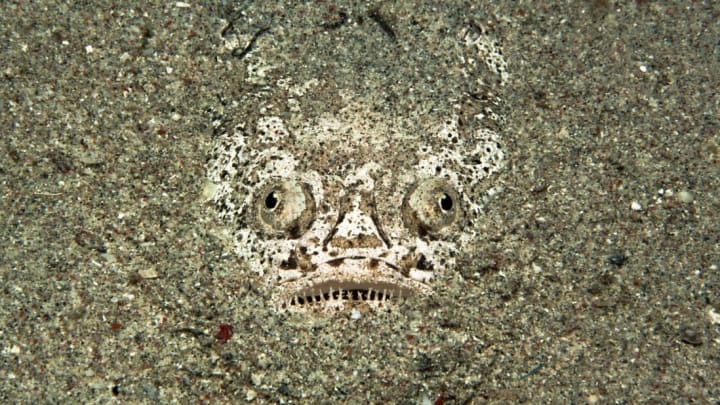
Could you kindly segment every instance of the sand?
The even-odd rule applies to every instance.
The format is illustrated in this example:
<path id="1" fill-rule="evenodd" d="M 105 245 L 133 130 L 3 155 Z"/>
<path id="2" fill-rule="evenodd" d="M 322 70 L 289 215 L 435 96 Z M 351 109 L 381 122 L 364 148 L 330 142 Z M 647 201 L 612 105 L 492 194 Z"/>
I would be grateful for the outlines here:
<path id="1" fill-rule="evenodd" d="M 278 315 L 223 240 L 227 230 L 204 199 L 205 165 L 212 130 L 209 111 L 241 92 L 240 60 L 223 47 L 222 29 L 239 14 L 234 6 L 163 1 L 144 6 L 103 3 L 81 6 L 3 2 L 0 6 L 1 55 L 0 76 L 0 402 L 7 403 L 437 403 L 717 403 L 720 399 L 720 147 L 720 23 L 720 8 L 700 2 L 633 2 L 627 5 L 597 0 L 571 3 L 506 2 L 476 8 L 495 22 L 511 75 L 506 91 L 507 121 L 502 133 L 508 164 L 496 181 L 505 190 L 487 207 L 487 236 L 477 243 L 479 261 L 467 262 L 433 296 L 407 300 L 392 313 L 327 319 Z M 347 5 L 318 2 L 318 10 L 332 20 Z"/>

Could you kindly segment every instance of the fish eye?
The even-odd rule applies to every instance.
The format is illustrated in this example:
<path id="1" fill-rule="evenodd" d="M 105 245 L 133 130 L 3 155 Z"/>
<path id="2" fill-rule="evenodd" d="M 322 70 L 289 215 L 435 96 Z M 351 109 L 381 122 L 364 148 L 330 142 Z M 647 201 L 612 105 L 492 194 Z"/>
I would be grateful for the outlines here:
<path id="1" fill-rule="evenodd" d="M 429 179 L 418 182 L 409 189 L 403 201 L 402 209 L 404 222 L 409 228 L 414 229 L 420 234 L 436 234 L 459 221 L 462 213 L 458 204 L 458 195 L 454 188 L 445 180 Z"/>
<path id="2" fill-rule="evenodd" d="M 273 232 L 281 232 L 290 237 L 297 238 L 307 231 L 314 220 L 315 214 L 315 205 L 311 188 L 308 184 L 285 179 L 280 179 L 268 183 L 257 195 L 255 204 L 257 220 L 265 230 Z"/>
<path id="3" fill-rule="evenodd" d="M 443 193 L 438 202 L 439 207 L 444 211 L 447 212 L 451 211 L 453 207 L 453 198 L 449 195 L 447 193 Z"/>
<path id="4" fill-rule="evenodd" d="M 279 201 L 278 196 L 277 196 L 275 191 L 270 191 L 266 196 L 264 202 L 265 208 L 271 211 L 275 209 L 279 205 Z"/>

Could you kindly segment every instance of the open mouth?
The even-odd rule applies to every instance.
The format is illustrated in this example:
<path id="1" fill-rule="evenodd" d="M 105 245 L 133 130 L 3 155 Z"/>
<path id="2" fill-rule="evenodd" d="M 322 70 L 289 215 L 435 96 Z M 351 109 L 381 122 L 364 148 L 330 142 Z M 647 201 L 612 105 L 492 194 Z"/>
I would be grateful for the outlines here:
<path id="1" fill-rule="evenodd" d="M 278 309 L 292 311 L 337 313 L 349 308 L 357 308 L 384 309 L 394 305 L 400 300 L 418 293 L 429 292 L 429 287 L 422 278 L 411 278 L 412 272 L 417 270 L 402 271 L 404 267 L 374 255 L 348 255 L 332 258 L 316 265 L 312 271 L 304 274 L 294 273 L 297 277 L 289 278 L 274 287 L 278 289 L 275 298 Z"/>
<path id="2" fill-rule="evenodd" d="M 379 307 L 395 300 L 413 295 L 415 291 L 411 287 L 389 282 L 354 282 L 326 281 L 298 291 L 289 298 L 284 299 L 281 305 L 281 309 L 298 308 L 307 308 L 318 306 L 340 309 L 344 308 L 346 304 L 357 303 L 364 303 L 374 307 Z"/>

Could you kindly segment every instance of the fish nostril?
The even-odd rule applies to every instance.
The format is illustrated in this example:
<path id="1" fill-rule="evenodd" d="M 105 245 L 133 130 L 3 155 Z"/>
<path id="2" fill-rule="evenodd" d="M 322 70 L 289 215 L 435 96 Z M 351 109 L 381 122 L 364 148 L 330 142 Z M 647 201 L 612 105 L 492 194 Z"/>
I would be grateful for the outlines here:
<path id="1" fill-rule="evenodd" d="M 420 254 L 420 258 L 418 260 L 416 264 L 416 268 L 419 270 L 433 270 L 433 264 L 427 260 L 425 256 Z"/>
<path id="2" fill-rule="evenodd" d="M 316 255 L 319 253 L 303 244 L 299 244 L 291 251 L 286 259 L 281 262 L 281 270 L 299 270 L 306 273 L 314 270 L 315 268 L 311 260 L 312 256 Z"/>
<path id="3" fill-rule="evenodd" d="M 281 262 L 280 267 L 284 270 L 293 270 L 297 268 L 298 266 L 297 260 L 294 254 L 294 252 L 291 256 Z"/>

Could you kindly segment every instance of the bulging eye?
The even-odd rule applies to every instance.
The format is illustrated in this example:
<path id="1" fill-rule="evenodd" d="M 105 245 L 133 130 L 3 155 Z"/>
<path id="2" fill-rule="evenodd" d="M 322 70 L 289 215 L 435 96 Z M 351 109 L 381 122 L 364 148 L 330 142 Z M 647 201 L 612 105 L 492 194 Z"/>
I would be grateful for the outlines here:
<path id="1" fill-rule="evenodd" d="M 453 197 L 446 193 L 442 193 L 439 198 L 438 203 L 443 212 L 450 212 L 452 209 L 454 204 L 453 199 Z"/>
<path id="2" fill-rule="evenodd" d="M 442 180 L 428 179 L 420 182 L 411 187 L 404 199 L 402 208 L 404 221 L 409 228 L 414 229 L 420 234 L 436 234 L 457 222 L 462 215 L 457 192 L 448 182 Z"/>
<path id="3" fill-rule="evenodd" d="M 266 185 L 255 198 L 255 210 L 258 221 L 269 231 L 282 232 L 286 235 L 295 238 L 299 237 L 308 230 L 315 217 L 315 205 L 310 186 L 305 183 L 301 183 L 291 180 L 279 180 Z"/>

